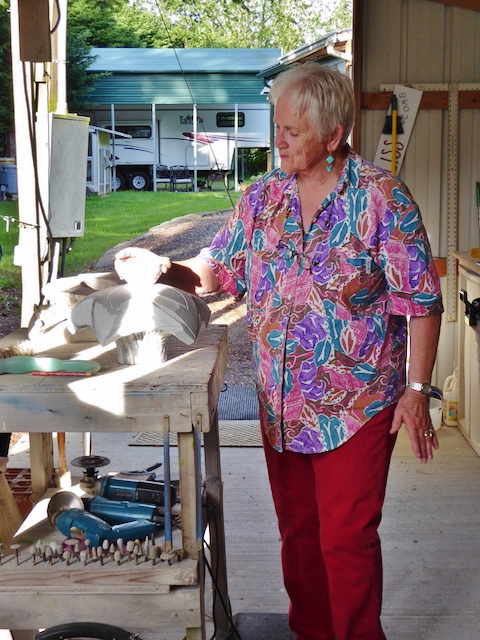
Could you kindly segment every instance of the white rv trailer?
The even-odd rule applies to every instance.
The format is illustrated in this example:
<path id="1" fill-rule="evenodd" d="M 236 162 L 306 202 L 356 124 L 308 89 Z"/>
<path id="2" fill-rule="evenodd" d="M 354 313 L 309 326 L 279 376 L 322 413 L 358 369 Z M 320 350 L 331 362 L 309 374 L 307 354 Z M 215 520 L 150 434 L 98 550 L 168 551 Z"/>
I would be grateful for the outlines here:
<path id="1" fill-rule="evenodd" d="M 112 129 L 128 135 L 132 138 L 111 137 L 111 158 L 114 171 L 114 189 L 130 188 L 141 190 L 155 188 L 154 176 L 158 165 L 174 166 L 179 165 L 188 167 L 192 175 L 194 185 L 207 183 L 210 172 L 231 173 L 237 185 L 239 177 L 238 159 L 240 150 L 250 148 L 268 149 L 270 137 L 270 111 L 268 102 L 257 104 L 165 105 L 152 105 L 151 109 L 146 109 L 144 105 L 137 107 L 131 105 L 111 108 L 98 108 L 91 112 L 92 123 L 103 128 Z"/>

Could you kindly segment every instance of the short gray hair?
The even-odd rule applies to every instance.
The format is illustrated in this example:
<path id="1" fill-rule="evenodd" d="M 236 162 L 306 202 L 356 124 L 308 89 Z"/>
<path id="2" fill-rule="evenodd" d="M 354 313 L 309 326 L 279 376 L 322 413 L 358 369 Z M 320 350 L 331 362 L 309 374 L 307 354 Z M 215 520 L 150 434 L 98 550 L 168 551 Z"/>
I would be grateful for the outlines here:
<path id="1" fill-rule="evenodd" d="M 296 115 L 306 113 L 310 120 L 312 126 L 316 129 L 319 139 L 323 139 L 340 124 L 345 130 L 342 142 L 345 142 L 353 127 L 354 119 L 355 102 L 353 84 L 349 77 L 334 68 L 314 62 L 309 61 L 292 67 L 278 75 L 272 84 L 269 95 L 269 101 L 274 105 L 280 96 L 287 94 L 293 98 L 293 103 Z"/>

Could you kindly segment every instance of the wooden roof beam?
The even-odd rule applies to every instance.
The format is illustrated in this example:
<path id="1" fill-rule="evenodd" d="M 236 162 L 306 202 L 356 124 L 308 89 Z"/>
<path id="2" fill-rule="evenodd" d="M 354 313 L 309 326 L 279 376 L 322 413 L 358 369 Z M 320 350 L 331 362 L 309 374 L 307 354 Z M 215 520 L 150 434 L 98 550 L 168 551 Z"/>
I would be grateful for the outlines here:
<path id="1" fill-rule="evenodd" d="M 364 92 L 361 96 L 361 109 L 370 110 L 388 110 L 391 102 L 392 92 L 381 91 L 383 92 Z M 448 91 L 433 91 L 425 90 L 422 96 L 419 107 L 421 109 L 438 109 L 447 110 L 449 101 L 448 96 Z M 480 109 L 480 90 L 459 90 L 458 95 L 458 101 L 459 109 Z"/>
<path id="2" fill-rule="evenodd" d="M 472 10 L 476 11 L 480 11 L 479 0 L 430 0 L 430 1 L 449 6 L 454 6 L 460 8 Z"/>

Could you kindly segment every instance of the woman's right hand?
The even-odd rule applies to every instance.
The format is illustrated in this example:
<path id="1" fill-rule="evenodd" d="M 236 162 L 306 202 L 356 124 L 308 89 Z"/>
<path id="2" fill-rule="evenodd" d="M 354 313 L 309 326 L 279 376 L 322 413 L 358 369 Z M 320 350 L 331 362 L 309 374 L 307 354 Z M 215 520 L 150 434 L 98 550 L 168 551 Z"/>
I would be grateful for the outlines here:
<path id="1" fill-rule="evenodd" d="M 139 286 L 152 285 L 156 283 L 162 274 L 167 273 L 172 265 L 170 258 L 157 255 L 150 251 L 139 247 L 129 247 L 118 252 L 115 256 L 114 268 L 120 278 L 130 284 L 134 284 Z"/>

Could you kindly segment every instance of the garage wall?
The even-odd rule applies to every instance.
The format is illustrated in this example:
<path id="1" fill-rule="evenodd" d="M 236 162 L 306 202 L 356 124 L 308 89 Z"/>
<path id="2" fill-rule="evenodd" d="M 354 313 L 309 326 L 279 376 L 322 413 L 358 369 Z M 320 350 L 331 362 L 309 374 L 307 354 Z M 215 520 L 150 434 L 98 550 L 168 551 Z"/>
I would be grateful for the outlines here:
<path id="1" fill-rule="evenodd" d="M 446 258 L 451 248 L 448 226 L 456 223 L 457 250 L 464 251 L 480 246 L 480 237 L 474 183 L 480 179 L 480 35 L 480 8 L 474 11 L 426 0 L 362 0 L 357 4 L 361 15 L 362 64 L 361 76 L 362 108 L 360 118 L 360 154 L 373 161 L 384 122 L 389 100 L 380 107 L 370 94 L 381 91 L 383 85 L 405 84 L 427 89 L 430 84 L 447 92 L 429 96 L 430 109 L 421 104 L 400 174 L 412 191 L 420 206 L 435 257 Z M 442 384 L 445 377 L 451 373 L 456 354 L 456 323 L 451 316 L 449 322 L 445 317 L 437 366 L 437 384 Z M 458 129 L 448 127 L 453 122 L 448 110 L 448 85 L 458 85 L 459 92 Z M 457 219 L 451 219 L 451 187 L 456 182 Z M 466 89 L 475 89 L 476 103 L 465 104 Z M 449 144 L 453 134 L 458 138 L 458 154 L 453 155 Z M 443 284 L 445 299 L 452 295 L 445 280 Z M 444 99 L 439 108 L 439 96 Z"/>

